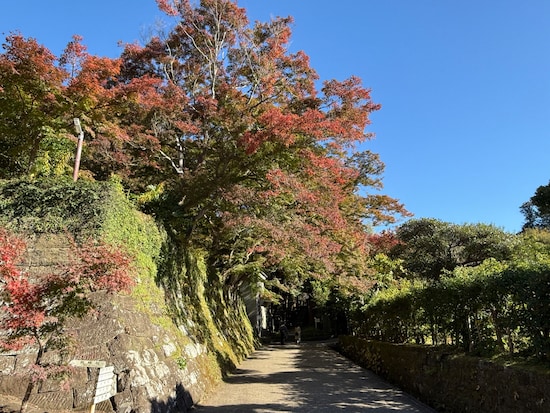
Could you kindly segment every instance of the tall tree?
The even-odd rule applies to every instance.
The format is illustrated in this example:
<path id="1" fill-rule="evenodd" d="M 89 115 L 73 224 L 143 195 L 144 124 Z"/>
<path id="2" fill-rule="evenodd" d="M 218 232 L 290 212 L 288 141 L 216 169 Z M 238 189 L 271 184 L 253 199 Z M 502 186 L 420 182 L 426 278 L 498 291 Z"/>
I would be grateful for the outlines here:
<path id="1" fill-rule="evenodd" d="M 409 221 L 399 227 L 396 232 L 397 238 L 401 242 L 392 248 L 391 256 L 403 259 L 403 266 L 414 275 L 430 280 L 438 280 L 445 271 L 451 271 L 460 266 L 473 266 L 481 264 L 485 259 L 492 258 L 499 260 L 506 260 L 511 257 L 513 245 L 513 236 L 494 226 L 485 224 L 466 224 L 460 225 L 444 222 L 436 219 L 424 218 Z"/>
<path id="2" fill-rule="evenodd" d="M 326 81 L 319 91 L 316 86 L 318 77 L 304 52 L 288 52 L 292 20 L 289 16 L 250 26 L 245 11 L 230 0 L 202 0 L 194 7 L 189 0 L 176 1 L 158 1 L 160 7 L 179 21 L 167 35 L 153 38 L 145 47 L 130 46 L 124 51 L 121 79 L 130 80 L 146 76 L 163 80 L 158 90 L 163 100 L 162 106 L 152 107 L 144 118 L 151 123 L 147 129 L 158 144 L 156 149 L 157 165 L 164 165 L 162 177 L 171 189 L 171 219 L 179 218 L 175 226 L 184 240 L 206 231 L 209 240 L 235 258 L 235 246 L 242 250 L 238 256 L 247 260 L 258 254 L 280 264 L 292 262 L 291 267 L 324 272 L 345 267 L 352 257 L 358 261 L 366 246 L 366 231 L 371 222 L 393 221 L 395 214 L 406 213 L 402 205 L 390 198 L 368 190 L 381 188 L 380 175 L 383 165 L 375 154 L 356 152 L 355 145 L 373 137 L 364 130 L 369 123 L 369 115 L 380 107 L 371 101 L 370 93 L 355 76 L 343 81 Z M 172 171 L 173 177 L 166 176 L 167 169 Z"/>
<path id="3" fill-rule="evenodd" d="M 7 43 L 22 42 L 33 47 L 8 47 L 2 62 L 4 86 L 0 108 L 14 123 L 20 120 L 6 102 L 19 93 L 20 85 L 44 86 L 31 76 L 17 78 L 12 56 L 43 56 L 34 64 L 51 78 L 51 87 L 58 111 L 46 119 L 40 118 L 40 108 L 52 96 L 29 91 L 28 95 L 37 129 L 23 137 L 40 137 L 46 121 L 56 122 L 48 130 L 57 130 L 66 140 L 73 116 L 81 118 L 86 134 L 86 152 L 81 165 L 97 179 L 106 179 L 112 172 L 121 176 L 128 188 L 139 193 L 154 185 L 155 189 L 141 199 L 154 199 L 163 205 L 155 210 L 171 227 L 170 233 L 185 242 L 199 243 L 247 262 L 261 260 L 274 266 L 274 272 L 328 274 L 344 273 L 359 278 L 363 271 L 368 242 L 366 235 L 373 224 L 395 221 L 395 215 L 408 214 L 399 202 L 380 193 L 383 164 L 375 153 L 357 151 L 357 145 L 373 137 L 366 131 L 371 113 L 379 108 L 358 78 L 325 81 L 321 86 L 305 52 L 289 53 L 291 17 L 249 24 L 245 11 L 230 0 L 203 0 L 197 3 L 186 0 L 157 0 L 160 7 L 177 21 L 167 34 L 154 37 L 144 46 L 128 45 L 118 60 L 89 55 L 76 35 L 58 61 L 38 44 L 15 37 Z M 16 125 L 0 134 L 8 142 L 17 142 Z M 21 145 L 28 154 L 25 167 L 33 163 L 32 140 Z M 11 159 L 7 151 L 3 158 Z"/>
<path id="4" fill-rule="evenodd" d="M 550 229 L 550 181 L 547 185 L 539 186 L 530 200 L 524 203 L 520 208 L 525 218 L 525 221 L 523 226 L 523 230 L 537 228 L 544 229 L 542 228 Z"/>

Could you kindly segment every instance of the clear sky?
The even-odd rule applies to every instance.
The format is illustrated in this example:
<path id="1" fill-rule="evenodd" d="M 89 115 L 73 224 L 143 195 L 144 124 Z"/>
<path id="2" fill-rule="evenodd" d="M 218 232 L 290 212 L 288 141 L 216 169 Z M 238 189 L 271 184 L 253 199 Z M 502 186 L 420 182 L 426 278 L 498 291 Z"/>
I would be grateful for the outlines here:
<path id="1" fill-rule="evenodd" d="M 364 146 L 380 154 L 386 165 L 383 192 L 401 201 L 417 217 L 431 217 L 455 223 L 490 223 L 512 232 L 519 231 L 524 220 L 518 208 L 533 195 L 537 187 L 550 182 L 550 1 L 545 0 L 254 0 L 238 0 L 239 5 L 247 9 L 251 21 L 291 15 L 295 18 L 291 51 L 305 50 L 322 80 L 359 76 L 372 91 L 373 100 L 383 108 L 374 114 L 369 129 L 377 137 Z M 77 2 L 66 0 L 23 0 L 4 2 L 0 16 L 0 32 L 4 36 L 14 30 L 36 39 L 58 55 L 74 33 L 82 35 L 90 53 L 113 57 L 120 55 L 119 42 L 144 41 L 164 17 L 157 9 L 154 0 L 98 0 Z"/>

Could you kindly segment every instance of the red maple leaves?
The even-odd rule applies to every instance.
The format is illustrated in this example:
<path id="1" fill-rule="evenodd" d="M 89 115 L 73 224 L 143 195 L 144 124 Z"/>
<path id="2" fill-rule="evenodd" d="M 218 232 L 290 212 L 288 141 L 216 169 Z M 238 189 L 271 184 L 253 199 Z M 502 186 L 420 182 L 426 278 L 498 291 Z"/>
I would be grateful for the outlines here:
<path id="1" fill-rule="evenodd" d="M 318 88 L 318 76 L 304 52 L 289 53 L 292 17 L 250 24 L 244 10 L 229 0 L 205 0 L 197 3 L 186 0 L 158 0 L 159 8 L 179 20 L 167 33 L 154 37 L 144 46 L 128 45 L 118 60 L 89 55 L 76 35 L 58 62 L 29 40 L 14 38 L 8 41 L 21 48 L 22 54 L 9 48 L 0 63 L 5 64 L 12 55 L 23 58 L 28 50 L 31 70 L 49 69 L 58 76 L 52 80 L 57 94 L 43 99 L 56 99 L 62 105 L 51 131 L 79 116 L 86 133 L 85 155 L 81 167 L 98 180 L 108 179 L 113 173 L 120 176 L 125 187 L 138 195 L 152 187 L 165 188 L 163 208 L 170 211 L 169 225 L 186 244 L 197 238 L 202 243 L 218 244 L 217 236 L 233 238 L 231 234 L 255 234 L 236 243 L 244 249 L 243 256 L 250 257 L 250 251 L 257 251 L 277 264 L 292 256 L 307 271 L 341 274 L 357 264 L 367 249 L 369 226 L 393 221 L 395 215 L 408 215 L 396 199 L 370 191 L 380 189 L 383 164 L 374 153 L 357 151 L 357 146 L 374 136 L 366 131 L 371 113 L 380 108 L 357 77 L 326 81 Z M 0 146 L 0 173 L 3 159 L 13 159 Z M 33 84 L 30 77 L 13 77 L 12 81 Z M 15 124 L 11 131 L 16 136 L 20 128 Z M 36 136 L 40 127 L 27 136 Z M 19 109 L 11 117 L 18 119 Z"/>
<path id="2" fill-rule="evenodd" d="M 62 332 L 66 318 L 83 316 L 94 306 L 89 298 L 90 291 L 105 290 L 111 293 L 128 290 L 133 283 L 130 258 L 124 252 L 103 244 L 90 242 L 79 248 L 73 243 L 70 261 L 60 267 L 58 271 L 44 275 L 30 274 L 22 270 L 19 266 L 22 255 L 25 250 L 25 242 L 21 239 L 0 228 L 0 292 L 2 299 L 2 334 L 0 334 L 0 345 L 6 348 L 18 349 L 30 343 L 35 343 L 42 347 L 51 336 Z"/>

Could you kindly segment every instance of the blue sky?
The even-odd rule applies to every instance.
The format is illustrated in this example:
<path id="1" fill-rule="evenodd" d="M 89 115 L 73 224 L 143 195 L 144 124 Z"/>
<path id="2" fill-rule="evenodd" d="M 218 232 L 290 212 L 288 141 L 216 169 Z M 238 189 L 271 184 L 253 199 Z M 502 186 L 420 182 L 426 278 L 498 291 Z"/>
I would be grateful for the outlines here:
<path id="1" fill-rule="evenodd" d="M 373 100 L 383 107 L 373 115 L 369 130 L 377 136 L 364 147 L 379 153 L 386 166 L 383 192 L 401 201 L 417 217 L 431 217 L 455 223 L 490 223 L 512 232 L 519 231 L 524 220 L 518 208 L 533 195 L 537 187 L 550 182 L 550 1 L 546 0 L 339 0 L 238 0 L 239 5 L 248 10 L 250 19 L 264 21 L 273 16 L 294 16 L 291 51 L 304 50 L 322 79 L 344 79 L 352 75 L 361 77 L 365 86 L 371 88 Z M 157 9 L 154 0 L 97 0 L 85 2 L 62 0 L 26 0 L 4 4 L 0 16 L 0 32 L 4 35 L 15 30 L 42 43 L 58 55 L 74 33 L 82 35 L 90 53 L 114 57 L 120 54 L 119 43 L 145 40 L 164 17 Z"/>

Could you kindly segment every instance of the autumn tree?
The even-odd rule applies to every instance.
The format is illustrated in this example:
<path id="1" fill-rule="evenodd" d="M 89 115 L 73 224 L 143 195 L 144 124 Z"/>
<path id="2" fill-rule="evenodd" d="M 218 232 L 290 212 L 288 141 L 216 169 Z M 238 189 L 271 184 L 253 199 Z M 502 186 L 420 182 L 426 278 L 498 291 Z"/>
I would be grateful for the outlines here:
<path id="1" fill-rule="evenodd" d="M 19 350 L 25 347 L 35 347 L 37 351 L 31 379 L 22 402 L 21 411 L 24 412 L 36 381 L 40 381 L 52 373 L 60 371 L 60 366 L 48 365 L 43 363 L 44 352 L 48 349 L 64 347 L 63 334 L 67 319 L 84 316 L 94 306 L 89 294 L 93 291 L 102 290 L 112 293 L 129 289 L 133 282 L 130 272 L 130 258 L 118 248 L 114 249 L 104 244 L 90 242 L 78 247 L 73 244 L 69 262 L 63 265 L 55 272 L 43 275 L 32 275 L 21 270 L 19 266 L 25 247 L 24 240 L 0 228 L 0 303 L 2 327 L 0 331 L 0 350 Z"/>
<path id="2" fill-rule="evenodd" d="M 4 53 L 0 54 L 0 126 L 0 177 L 9 178 L 31 173 L 36 169 L 37 164 L 42 163 L 48 167 L 62 169 L 72 145 L 63 137 L 67 127 L 62 118 L 66 108 L 63 93 L 63 82 L 66 78 L 66 73 L 56 65 L 56 57 L 46 48 L 33 39 L 27 39 L 19 34 L 10 34 L 3 45 Z"/>
<path id="3" fill-rule="evenodd" d="M 80 118 L 86 133 L 85 155 L 81 164 L 96 179 L 107 179 L 112 173 L 120 175 L 125 185 L 139 196 L 144 208 L 166 222 L 170 234 L 186 245 L 199 245 L 211 251 L 211 257 L 219 256 L 211 264 L 224 273 L 233 266 L 264 263 L 274 272 L 288 277 L 344 275 L 351 287 L 362 285 L 369 242 L 366 236 L 373 225 L 394 221 L 397 214 L 407 214 L 400 202 L 378 192 L 382 189 L 381 175 L 384 166 L 376 153 L 358 150 L 358 146 L 374 136 L 366 131 L 371 113 L 381 107 L 371 101 L 370 93 L 357 77 L 320 82 L 305 52 L 289 52 L 292 18 L 288 17 L 250 24 L 243 9 L 230 0 L 203 0 L 195 4 L 188 0 L 158 0 L 159 7 L 175 20 L 169 32 L 152 38 L 145 46 L 128 45 L 118 60 L 88 55 L 80 37 L 75 36 L 57 61 L 48 51 L 31 40 L 15 36 L 8 39 L 6 52 L 2 57 L 3 89 L 0 93 L 3 114 L 10 118 L 0 135 L 9 145 L 5 146 L 6 171 L 13 172 L 15 158 L 23 165 L 17 171 L 30 170 L 36 156 L 31 146 L 41 142 L 43 130 L 54 131 L 59 143 L 70 143 L 72 118 Z M 7 102 L 17 98 L 36 126 L 23 136 L 17 133 L 19 118 Z M 16 65 L 24 61 L 50 83 L 37 82 Z M 19 158 L 11 156 L 25 138 Z"/>
<path id="4" fill-rule="evenodd" d="M 71 117 L 79 117 L 86 133 L 86 155 L 82 160 L 82 167 L 90 172 L 96 180 L 106 180 L 114 173 L 125 179 L 127 186 L 134 191 L 142 190 L 149 182 L 158 183 L 158 177 L 151 182 L 151 177 L 158 173 L 155 154 L 158 149 L 158 140 L 145 130 L 150 126 L 142 116 L 148 116 L 150 107 L 162 107 L 165 103 L 157 92 L 161 79 L 144 76 L 127 79 L 121 79 L 122 60 L 90 55 L 80 36 L 74 36 L 59 59 L 59 63 L 69 75 L 66 84 L 64 94 L 68 102 Z"/>
<path id="5" fill-rule="evenodd" d="M 373 137 L 365 129 L 369 123 L 369 115 L 380 107 L 371 101 L 370 93 L 355 76 L 343 81 L 330 80 L 317 89 L 318 77 L 304 52 L 289 53 L 292 19 L 288 17 L 250 25 L 244 10 L 229 0 L 204 0 L 195 6 L 188 1 L 158 1 L 160 7 L 178 21 L 169 33 L 154 38 L 144 47 L 129 45 L 123 54 L 123 68 L 119 79 L 124 82 L 143 77 L 162 79 L 158 92 L 163 104 L 141 113 L 139 118 L 148 122 L 151 140 L 159 144 L 154 151 L 159 172 L 169 190 L 161 198 L 166 217 L 184 242 L 201 238 L 228 260 L 219 259 L 216 265 L 226 266 L 229 262 L 242 265 L 259 258 L 286 272 L 328 274 L 343 271 L 357 276 L 363 271 L 361 261 L 367 247 L 366 233 L 372 223 L 394 221 L 394 215 L 406 212 L 398 202 L 375 191 L 381 188 L 380 174 L 384 166 L 375 153 L 357 151 L 356 145 Z"/>
<path id="6" fill-rule="evenodd" d="M 143 77 L 125 82 L 118 82 L 122 60 L 89 55 L 80 35 L 75 35 L 59 58 L 34 39 L 24 37 L 18 33 L 9 35 L 3 45 L 4 53 L 0 54 L 0 111 L 3 121 L 0 125 L 0 177 L 8 178 L 43 175 L 62 175 L 72 168 L 75 143 L 73 118 L 80 118 L 86 134 L 86 155 L 83 159 L 83 167 L 89 170 L 96 179 L 105 180 L 114 172 L 122 176 L 136 175 L 143 179 L 143 175 L 138 173 L 141 165 L 150 163 L 144 161 L 150 151 L 145 150 L 147 145 L 156 145 L 148 134 L 146 140 L 140 140 L 140 130 L 121 121 L 132 111 L 133 126 L 136 124 L 139 103 L 145 108 L 155 102 L 151 92 L 158 81 Z"/>
<path id="7" fill-rule="evenodd" d="M 396 235 L 395 231 L 391 230 L 384 230 L 378 233 L 369 234 L 368 239 L 370 247 L 370 255 L 373 256 L 377 254 L 384 254 L 389 255 L 394 247 L 398 246 L 401 242 Z"/>

